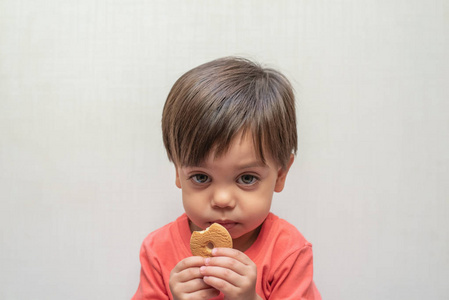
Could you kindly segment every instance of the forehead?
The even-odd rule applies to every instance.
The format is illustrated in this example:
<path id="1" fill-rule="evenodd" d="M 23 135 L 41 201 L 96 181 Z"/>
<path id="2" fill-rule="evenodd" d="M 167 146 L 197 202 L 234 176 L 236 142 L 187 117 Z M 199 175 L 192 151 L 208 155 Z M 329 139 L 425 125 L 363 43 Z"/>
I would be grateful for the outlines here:
<path id="1" fill-rule="evenodd" d="M 267 159 L 271 162 L 271 157 L 264 156 L 264 160 L 261 155 L 261 149 L 256 148 L 257 146 L 253 137 L 250 133 L 239 132 L 231 141 L 229 145 L 225 151 L 218 151 L 217 146 L 213 147 L 203 161 L 199 163 L 199 166 L 205 166 L 217 163 L 222 163 L 237 166 L 240 168 L 251 167 L 262 167 L 267 166 Z"/>

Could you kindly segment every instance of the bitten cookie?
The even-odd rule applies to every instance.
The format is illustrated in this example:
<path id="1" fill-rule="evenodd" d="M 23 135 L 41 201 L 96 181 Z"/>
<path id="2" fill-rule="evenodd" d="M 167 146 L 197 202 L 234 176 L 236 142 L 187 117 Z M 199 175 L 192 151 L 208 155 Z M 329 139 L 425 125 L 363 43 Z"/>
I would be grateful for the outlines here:
<path id="1" fill-rule="evenodd" d="M 232 248 L 232 239 L 228 231 L 221 224 L 215 223 L 203 231 L 194 231 L 191 236 L 190 245 L 191 251 L 194 256 L 211 257 L 212 253 L 211 252 L 213 248 L 220 247 Z"/>

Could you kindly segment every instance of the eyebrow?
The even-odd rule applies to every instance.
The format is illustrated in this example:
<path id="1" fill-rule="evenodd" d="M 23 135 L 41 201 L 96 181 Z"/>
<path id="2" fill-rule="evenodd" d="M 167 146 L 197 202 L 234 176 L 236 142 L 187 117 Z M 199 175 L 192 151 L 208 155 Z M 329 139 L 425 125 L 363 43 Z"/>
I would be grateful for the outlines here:
<path id="1" fill-rule="evenodd" d="M 237 165 L 237 169 L 241 170 L 245 169 L 254 168 L 262 168 L 267 167 L 267 164 L 262 161 L 253 161 L 255 162 L 246 163 L 248 164 Z M 202 168 L 207 168 L 206 164 L 204 164 L 203 162 L 197 165 L 186 165 L 182 167 L 189 168 L 193 168 L 197 167 Z"/>
<path id="2" fill-rule="evenodd" d="M 243 169 L 259 167 L 265 167 L 268 165 L 266 164 L 261 161 L 254 161 L 256 162 L 252 162 L 247 164 L 241 165 L 236 168 L 241 169 Z"/>

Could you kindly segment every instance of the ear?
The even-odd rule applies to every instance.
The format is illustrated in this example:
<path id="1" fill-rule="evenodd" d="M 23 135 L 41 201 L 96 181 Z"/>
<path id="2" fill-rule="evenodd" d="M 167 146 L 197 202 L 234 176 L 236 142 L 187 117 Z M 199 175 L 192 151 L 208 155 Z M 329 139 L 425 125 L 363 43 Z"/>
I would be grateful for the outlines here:
<path id="1" fill-rule="evenodd" d="M 176 174 L 176 178 L 175 183 L 177 187 L 181 189 L 181 183 L 179 175 L 178 169 L 175 165 Z"/>
<path id="2" fill-rule="evenodd" d="M 289 161 L 286 167 L 285 168 L 281 167 L 278 171 L 278 175 L 275 186 L 274 191 L 279 193 L 280 192 L 284 189 L 286 178 L 290 168 L 294 161 L 294 156 L 295 155 L 291 154 Z"/>

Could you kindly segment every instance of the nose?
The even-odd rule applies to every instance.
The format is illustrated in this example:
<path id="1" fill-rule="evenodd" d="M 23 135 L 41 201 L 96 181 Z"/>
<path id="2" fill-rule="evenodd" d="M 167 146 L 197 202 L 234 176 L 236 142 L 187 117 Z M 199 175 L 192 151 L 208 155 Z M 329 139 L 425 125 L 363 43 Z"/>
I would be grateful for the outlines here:
<path id="1" fill-rule="evenodd" d="M 212 196 L 211 203 L 212 207 L 217 208 L 234 208 L 236 204 L 235 198 L 233 194 L 232 189 L 228 187 L 217 187 L 214 191 L 213 195 Z"/>

